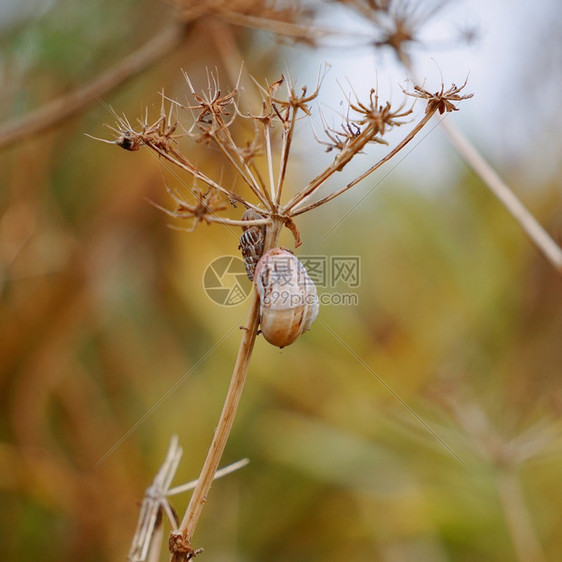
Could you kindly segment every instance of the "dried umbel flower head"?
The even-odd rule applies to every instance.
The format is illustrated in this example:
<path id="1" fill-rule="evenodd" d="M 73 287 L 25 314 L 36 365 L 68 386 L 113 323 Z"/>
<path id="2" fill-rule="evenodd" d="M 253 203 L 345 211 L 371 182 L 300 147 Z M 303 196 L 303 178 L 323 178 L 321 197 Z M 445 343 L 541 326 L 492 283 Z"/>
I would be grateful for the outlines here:
<path id="1" fill-rule="evenodd" d="M 473 94 L 460 95 L 467 83 L 468 78 L 461 86 L 457 86 L 453 83 L 449 89 L 445 91 L 443 83 L 439 92 L 432 93 L 416 85 L 413 92 L 404 92 L 411 96 L 422 99 L 427 101 L 426 113 L 432 114 L 437 111 L 441 114 L 446 112 L 459 111 L 454 103 L 471 98 Z"/>
<path id="2" fill-rule="evenodd" d="M 115 130 L 119 135 L 116 143 L 130 151 L 143 146 L 190 175 L 194 183 L 205 188 L 192 188 L 193 200 L 186 200 L 173 190 L 169 191 L 177 206 L 167 213 L 177 218 L 191 220 L 193 228 L 202 222 L 242 227 L 240 243 L 248 277 L 253 279 L 261 300 L 262 333 L 267 340 L 280 347 L 290 344 L 310 326 L 318 311 L 316 291 L 300 262 L 289 252 L 278 249 L 261 257 L 264 251 L 278 246 L 282 227 L 293 233 L 296 248 L 300 243 L 300 234 L 294 218 L 329 202 L 352 188 L 403 149 L 436 113 L 455 110 L 455 103 L 469 97 L 461 94 L 464 85 L 432 94 L 418 87 L 410 95 L 427 101 L 426 112 L 397 145 L 366 170 L 353 179 L 342 182 L 335 189 L 327 190 L 327 182 L 338 174 L 370 144 L 386 144 L 385 136 L 391 130 L 405 124 L 412 111 L 402 103 L 395 107 L 390 102 L 380 100 L 377 91 L 372 89 L 367 100 L 349 99 L 343 124 L 337 128 L 325 126 L 326 141 L 319 141 L 335 153 L 332 162 L 309 177 L 298 190 L 290 192 L 287 181 L 296 126 L 310 116 L 325 74 L 319 74 L 315 89 L 311 92 L 305 87 L 297 88 L 283 77 L 263 87 L 258 85 L 263 101 L 258 112 L 243 111 L 238 87 L 224 91 L 215 74 L 209 72 L 207 88 L 199 94 L 185 74 L 190 97 L 186 105 L 164 98 L 159 117 L 151 124 L 144 117 L 139 131 L 134 131 L 125 117 L 119 118 Z M 191 161 L 178 144 L 176 132 L 180 128 L 190 137 L 204 146 L 209 145 L 221 154 L 239 182 L 247 187 L 243 193 L 230 178 L 227 184 L 214 177 L 215 169 L 203 170 Z M 223 217 L 218 214 L 229 209 L 228 202 L 235 206 L 239 202 L 246 210 L 241 220 Z M 183 111 L 191 116 L 192 126 L 178 125 L 174 118 Z M 232 128 L 237 119 L 247 121 L 251 127 Z M 286 267 L 288 278 L 284 280 L 280 274 L 282 261 Z M 288 301 L 282 304 L 277 297 L 281 288 Z M 164 111 L 164 100 L 170 104 L 169 111 Z M 298 283 L 301 278 L 311 283 Z"/>
<path id="3" fill-rule="evenodd" d="M 302 264 L 295 255 L 283 248 L 274 248 L 262 256 L 255 269 L 254 284 L 260 298 L 260 329 L 265 339 L 273 345 L 282 348 L 291 344 L 301 335 L 309 329 L 319 313 L 319 301 L 315 285 Z"/>

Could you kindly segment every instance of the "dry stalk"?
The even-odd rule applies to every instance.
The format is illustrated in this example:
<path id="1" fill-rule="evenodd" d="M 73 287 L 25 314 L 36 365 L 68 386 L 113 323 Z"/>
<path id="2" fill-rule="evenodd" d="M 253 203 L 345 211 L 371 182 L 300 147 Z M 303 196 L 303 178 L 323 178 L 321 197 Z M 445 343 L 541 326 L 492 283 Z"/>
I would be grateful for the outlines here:
<path id="1" fill-rule="evenodd" d="M 242 329 L 243 335 L 227 394 L 215 433 L 197 483 L 185 514 L 177 531 L 171 533 L 169 546 L 172 553 L 171 561 L 179 562 L 194 555 L 195 551 L 192 545 L 193 537 L 210 489 L 229 437 L 241 397 L 253 349 L 258 331 L 260 303 L 258 295 L 254 291 L 246 323 Z M 265 246 L 266 250 L 277 246 L 283 223 L 276 220 L 268 231 Z"/>
<path id="2" fill-rule="evenodd" d="M 535 245 L 556 270 L 562 275 L 562 250 L 548 233 L 530 212 L 521 202 L 509 187 L 464 135 L 449 120 L 443 120 L 441 124 L 451 142 L 463 159 L 473 170 L 519 224 Z"/>
<path id="3" fill-rule="evenodd" d="M 383 137 L 390 130 L 404 124 L 403 119 L 413 111 L 403 105 L 394 110 L 389 102 L 381 103 L 374 89 L 368 101 L 348 100 L 350 115 L 338 129 L 326 128 L 325 133 L 328 140 L 320 142 L 336 153 L 333 162 L 295 193 L 288 195 L 284 192 L 295 129 L 302 119 L 311 116 L 310 105 L 318 95 L 323 75 L 319 75 L 315 89 L 309 94 L 305 86 L 299 91 L 282 77 L 266 87 L 260 87 L 262 102 L 259 113 L 244 113 L 240 107 L 237 88 L 223 95 L 216 75 L 209 74 L 206 92 L 197 93 L 186 74 L 186 80 L 193 102 L 184 105 L 171 100 L 169 111 L 164 110 L 164 95 L 160 117 L 150 125 L 146 116 L 140 123 L 140 130 L 134 130 L 126 117 L 118 117 L 114 130 L 118 139 L 110 142 L 132 152 L 146 146 L 161 158 L 187 172 L 195 182 L 203 183 L 208 189 L 206 193 L 194 186 L 192 190 L 194 202 L 188 202 L 178 191 L 167 189 L 176 205 L 174 210 L 164 210 L 171 216 L 192 221 L 192 230 L 201 222 L 227 224 L 245 229 L 251 226 L 265 226 L 264 252 L 277 247 L 282 229 L 286 226 L 292 233 L 297 247 L 300 243 L 300 234 L 292 218 L 329 202 L 353 187 L 394 156 L 415 137 L 436 112 L 456 110 L 455 103 L 471 97 L 460 93 L 464 86 L 432 94 L 421 89 L 409 94 L 427 101 L 425 113 L 396 146 L 377 162 L 344 186 L 315 201 L 310 201 L 333 175 L 340 171 L 370 143 L 387 144 Z M 218 424 L 198 481 L 185 514 L 178 528 L 171 533 L 169 544 L 173 562 L 192 559 L 199 551 L 193 546 L 193 538 L 215 474 L 229 437 L 242 393 L 260 321 L 260 302 L 258 293 L 254 292 L 231 380 Z M 204 145 L 211 145 L 218 149 L 235 174 L 250 190 L 257 202 L 251 203 L 238 192 L 211 177 L 192 163 L 178 148 L 178 123 L 173 117 L 178 111 L 189 111 L 194 123 L 185 133 Z M 219 217 L 218 213 L 227 210 L 224 195 L 232 204 L 239 203 L 245 208 L 255 210 L 254 218 L 247 220 Z M 251 124 L 252 136 L 244 144 L 236 141 L 232 125 L 238 118 Z M 275 165 L 274 150 L 280 154 L 279 163 Z"/>
<path id="4" fill-rule="evenodd" d="M 178 17 L 187 21 L 204 18 L 222 22 L 226 24 L 265 31 L 290 39 L 312 45 L 317 45 L 325 39 L 344 39 L 355 43 L 360 36 L 366 43 L 371 38 L 367 35 L 343 29 L 320 27 L 313 23 L 314 10 L 319 11 L 324 8 L 310 6 L 302 10 L 298 0 L 282 3 L 265 2 L 261 0 L 250 0 L 240 3 L 236 3 L 229 0 L 173 0 L 178 10 Z"/>
<path id="5" fill-rule="evenodd" d="M 449 120 L 443 119 L 441 125 L 449 139 L 463 160 L 477 175 L 518 223 L 533 243 L 551 264 L 558 273 L 562 275 L 562 249 L 516 196 L 512 190 L 500 177 L 469 140 Z M 393 13 L 388 2 L 382 7 L 373 4 L 368 6 L 357 0 L 351 0 L 350 4 L 375 26 L 384 36 L 383 40 L 374 43 L 376 47 L 386 46 L 393 49 L 398 59 L 410 74 L 417 85 L 414 90 L 421 91 L 420 81 L 417 77 L 411 56 L 407 53 L 407 46 L 416 40 L 419 29 L 426 20 L 432 17 L 441 6 L 437 5 L 436 10 L 416 16 L 411 6 L 405 3 L 402 8 Z"/>
<path id="6" fill-rule="evenodd" d="M 168 498 L 173 495 L 194 489 L 198 483 L 198 479 L 170 489 L 170 487 L 181 458 L 183 451 L 179 445 L 178 438 L 174 435 L 171 440 L 165 460 L 161 466 L 152 483 L 147 489 L 140 508 L 137 526 L 128 555 L 129 562 L 143 562 L 147 560 L 151 562 L 158 560 L 162 537 L 162 519 L 165 514 L 172 528 L 176 530 L 179 524 L 177 515 Z M 223 477 L 247 465 L 249 459 L 243 459 L 214 472 L 214 480 Z"/>
<path id="7" fill-rule="evenodd" d="M 516 556 L 519 562 L 547 562 L 538 539 L 527 507 L 519 478 L 515 467 L 496 468 L 495 475 L 496 486 Z"/>

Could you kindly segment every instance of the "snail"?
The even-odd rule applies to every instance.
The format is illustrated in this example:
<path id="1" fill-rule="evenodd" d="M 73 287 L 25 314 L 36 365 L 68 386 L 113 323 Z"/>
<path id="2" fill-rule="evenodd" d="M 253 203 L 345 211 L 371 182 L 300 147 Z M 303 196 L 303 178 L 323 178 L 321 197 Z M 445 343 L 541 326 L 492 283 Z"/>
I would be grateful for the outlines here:
<path id="1" fill-rule="evenodd" d="M 295 255 L 283 248 L 275 248 L 262 255 L 255 269 L 253 282 L 260 299 L 260 326 L 261 332 L 266 340 L 273 345 L 282 348 L 294 342 L 300 335 L 309 330 L 319 311 L 319 301 L 315 285 L 302 264 Z"/>
<path id="2" fill-rule="evenodd" d="M 266 229 L 265 225 L 255 226 L 256 225 L 243 228 L 243 232 L 240 239 L 240 244 L 238 248 L 242 253 L 246 272 L 250 280 L 253 280 L 255 268 L 263 253 L 265 239 Z M 248 209 L 242 216 L 242 220 L 255 220 L 265 218 L 252 209 Z"/>

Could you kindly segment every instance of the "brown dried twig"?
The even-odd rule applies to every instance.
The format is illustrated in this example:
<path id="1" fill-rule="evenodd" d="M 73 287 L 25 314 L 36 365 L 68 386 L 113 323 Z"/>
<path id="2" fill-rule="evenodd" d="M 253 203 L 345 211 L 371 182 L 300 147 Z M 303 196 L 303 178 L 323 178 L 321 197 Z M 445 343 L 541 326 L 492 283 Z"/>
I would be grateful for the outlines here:
<path id="1" fill-rule="evenodd" d="M 517 222 L 528 236 L 532 242 L 552 265 L 558 273 L 562 275 L 562 249 L 554 240 L 547 231 L 524 205 L 510 188 L 468 139 L 451 123 L 445 120 L 442 125 L 451 142 L 465 161 L 469 165 Z"/>
<path id="2" fill-rule="evenodd" d="M 162 521 L 163 513 L 167 516 L 168 521 L 173 529 L 177 529 L 179 524 L 178 516 L 170 503 L 168 497 L 191 490 L 197 485 L 197 479 L 171 489 L 170 486 L 182 455 L 182 450 L 179 445 L 177 436 L 173 436 L 170 443 L 166 458 L 150 486 L 146 490 L 139 513 L 137 525 L 128 556 L 129 562 L 142 562 L 148 559 L 152 559 L 151 552 L 158 553 L 162 536 Z M 223 477 L 249 464 L 249 459 L 243 459 L 216 471 L 214 479 Z M 154 559 L 159 559 L 155 553 Z"/>
<path id="3" fill-rule="evenodd" d="M 442 120 L 441 124 L 450 141 L 463 159 L 472 169 L 518 223 L 533 243 L 551 264 L 559 274 L 562 274 L 562 249 L 542 226 L 474 146 L 449 120 Z M 456 111 L 456 107 L 450 102 L 456 102 L 467 98 L 459 95 L 460 90 L 466 85 L 466 81 L 459 89 L 454 84 L 447 93 L 449 98 L 445 101 L 442 97 L 444 93 L 442 88 L 440 93 L 432 94 L 418 85 L 414 86 L 414 97 L 426 100 L 429 106 L 436 105 L 440 113 L 452 111 Z"/>
<path id="4" fill-rule="evenodd" d="M 174 0 L 178 10 L 178 18 L 190 21 L 194 19 L 204 18 L 217 20 L 231 25 L 271 32 L 278 36 L 312 45 L 318 45 L 321 40 L 328 38 L 344 38 L 356 41 L 360 34 L 341 29 L 322 27 L 315 25 L 313 19 L 314 9 L 302 9 L 299 2 L 285 3 L 286 4 L 266 2 L 262 0 L 249 0 L 245 2 L 235 3 L 230 0 Z M 364 33 L 363 37 L 366 42 L 370 37 Z"/>

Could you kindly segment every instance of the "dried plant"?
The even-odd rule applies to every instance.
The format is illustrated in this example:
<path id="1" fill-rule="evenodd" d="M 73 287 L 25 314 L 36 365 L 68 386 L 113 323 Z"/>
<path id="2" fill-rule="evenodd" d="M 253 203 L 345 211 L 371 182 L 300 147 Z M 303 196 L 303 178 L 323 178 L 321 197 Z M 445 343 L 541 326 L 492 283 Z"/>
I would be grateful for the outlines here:
<path id="1" fill-rule="evenodd" d="M 472 94 L 468 96 L 464 95 L 460 96 L 460 92 L 466 87 L 467 81 L 465 81 L 459 88 L 454 84 L 444 93 L 444 85 L 439 92 L 431 93 L 419 86 L 414 86 L 414 92 L 410 95 L 427 101 L 426 112 L 432 112 L 438 110 L 441 115 L 446 112 L 457 111 L 458 109 L 453 102 L 456 102 L 472 97 Z"/>
<path id="2" fill-rule="evenodd" d="M 296 126 L 311 115 L 311 105 L 317 97 L 324 76 L 319 76 L 314 90 L 310 94 L 305 86 L 300 89 L 283 77 L 267 86 L 258 86 L 263 101 L 258 111 L 247 111 L 239 87 L 223 92 L 216 74 L 210 73 L 205 93 L 197 92 L 186 73 L 185 77 L 191 97 L 189 104 L 168 99 L 169 110 L 161 113 L 152 125 L 145 117 L 140 129 L 133 129 L 125 117 L 118 119 L 116 144 L 128 150 L 136 150 L 144 145 L 163 159 L 187 172 L 195 181 L 205 186 L 204 191 L 194 185 L 192 203 L 176 191 L 169 189 L 176 206 L 167 213 L 175 217 L 192 220 L 191 230 L 201 222 L 226 224 L 246 229 L 254 227 L 265 229 L 264 253 L 277 246 L 282 228 L 287 227 L 293 234 L 296 246 L 300 245 L 300 234 L 294 218 L 331 201 L 352 188 L 392 158 L 409 143 L 434 115 L 457 111 L 457 103 L 473 96 L 463 93 L 466 83 L 431 93 L 417 82 L 407 95 L 425 102 L 425 113 L 387 154 L 359 175 L 338 188 L 322 194 L 329 180 L 363 152 L 368 144 L 386 144 L 385 133 L 404 124 L 413 111 L 403 103 L 396 108 L 389 102 L 381 103 L 377 91 L 373 89 L 367 101 L 348 99 L 347 112 L 339 127 L 329 126 L 322 115 L 323 133 L 314 135 L 327 152 L 334 152 L 334 160 L 296 192 L 288 193 L 285 185 Z M 242 390 L 260 320 L 260 298 L 254 293 L 238 356 L 220 420 L 197 486 L 179 528 L 171 534 L 169 546 L 174 561 L 190 559 L 198 552 L 193 546 L 193 536 L 214 475 L 228 438 Z M 373 24 L 373 47 L 390 47 L 404 66 L 413 73 L 408 47 L 417 41 L 420 27 L 444 5 L 440 3 L 423 12 L 408 2 L 375 2 L 350 0 L 342 2 L 360 13 Z M 283 12 L 268 11 L 266 3 L 249 1 L 235 4 L 208 2 L 200 3 L 178 2 L 186 19 L 203 16 L 215 16 L 231 23 L 269 30 L 314 44 L 337 33 L 298 24 L 291 10 Z M 218 149 L 224 156 L 236 176 L 250 190 L 251 199 L 197 167 L 178 149 L 175 134 L 179 127 L 173 116 L 181 112 L 189 112 L 193 123 L 183 131 L 198 143 Z M 233 205 L 240 204 L 251 213 L 238 220 L 218 215 L 228 209 L 227 201 Z M 239 122 L 249 124 L 250 135 L 240 141 L 237 136 Z M 548 242 L 535 237 L 540 248 L 549 248 Z M 551 253 L 555 264 L 559 253 L 557 247 Z"/>
<path id="3" fill-rule="evenodd" d="M 412 118 L 410 106 L 394 107 L 378 98 L 375 90 L 365 99 L 350 99 L 340 121 L 324 120 L 316 136 L 320 147 L 335 158 L 295 192 L 285 179 L 298 155 L 292 145 L 294 133 L 315 110 L 313 98 L 293 108 L 289 99 L 308 96 L 283 80 L 261 88 L 262 106 L 247 110 L 248 91 L 240 87 L 223 91 L 214 76 L 203 94 L 188 81 L 190 100 L 184 104 L 162 97 L 165 106 L 152 122 L 145 116 L 133 126 L 125 116 L 117 118 L 114 144 L 130 152 L 148 149 L 192 178 L 186 191 L 167 187 L 174 207 L 162 209 L 190 231 L 202 223 L 241 227 L 251 267 L 267 246 L 273 246 L 283 225 L 291 230 L 299 246 L 298 216 L 339 196 L 395 155 L 428 121 L 413 122 L 403 140 L 364 173 L 331 187 L 351 159 L 362 162 L 367 144 L 388 144 L 386 132 Z M 96 405 L 85 365 L 74 357 L 75 335 L 83 332 L 85 313 L 92 305 L 92 285 L 81 269 L 101 256 L 100 236 L 92 236 L 73 250 L 71 246 L 80 239 L 70 223 L 54 227 L 52 235 L 63 240 L 70 257 L 53 284 L 4 291 L 3 361 L 5 370 L 17 362 L 13 388 L 6 396 L 7 433 L 14 429 L 16 447 L 2 443 L 2 461 L 7 469 L 6 489 L 18 492 L 26 486 L 31 497 L 35 498 L 40 481 L 42 505 L 48 493 L 76 517 L 73 534 L 68 533 L 55 556 L 64 558 L 69 541 L 76 541 L 67 557 L 80 559 L 100 542 L 103 532 L 111 535 L 106 496 L 96 503 L 99 494 L 89 495 L 80 470 L 63 459 L 44 459 L 52 434 L 44 422 L 54 404 L 61 404 L 68 419 L 65 425 L 93 462 L 98 458 L 98 445 L 87 438 L 95 426 L 106 432 L 113 419 L 106 412 L 97 419 Z M 299 42 L 309 47 L 325 46 L 366 47 L 392 51 L 414 79 L 410 94 L 428 108 L 428 119 L 438 112 L 454 111 L 465 94 L 444 88 L 432 94 L 415 75 L 415 48 L 424 42 L 423 26 L 448 1 L 376 0 L 327 0 L 303 5 L 297 0 L 270 2 L 266 0 L 169 0 L 177 9 L 163 28 L 138 47 L 127 41 L 132 53 L 73 90 L 65 91 L 66 80 L 56 80 L 60 97 L 20 117 L 18 100 L 13 120 L 0 126 L 0 148 L 32 137 L 79 113 L 157 61 L 166 65 L 186 42 L 201 35 L 218 50 L 226 70 L 236 74 L 240 58 L 251 59 L 251 53 L 224 55 L 240 36 L 234 27 L 269 32 L 276 40 Z M 195 529 L 222 451 L 232 425 L 259 324 L 260 301 L 254 295 L 224 409 L 196 491 L 182 523 L 173 513 L 167 496 L 189 487 L 168 488 L 181 453 L 175 441 L 144 500 L 130 558 L 156 560 L 166 515 L 174 531 L 170 542 L 175 558 L 185 560 L 200 552 L 192 546 Z M 539 543 L 545 527 L 534 523 L 535 497 L 526 507 L 523 469 L 559 427 L 551 419 L 546 432 L 536 427 L 507 440 L 489 419 L 480 424 L 484 411 L 464 399 L 448 405 L 457 420 L 459 443 L 468 440 L 494 477 L 519 560 L 544 560 L 553 546 Z M 14 202 L 2 218 L 2 288 L 19 278 L 20 250 L 32 246 L 33 272 L 44 272 L 35 262 L 50 264 L 53 241 L 42 232 L 43 209 L 33 198 L 41 182 L 18 183 L 16 177 L 4 192 Z M 562 272 L 562 251 L 449 118 L 439 121 L 462 156 L 515 217 L 558 272 Z M 182 145 L 189 137 L 223 154 L 240 180 L 236 188 L 229 173 L 224 181 L 207 168 L 199 168 Z M 361 15 L 372 27 L 360 32 L 318 26 L 313 16 L 338 4 Z M 33 168 L 25 149 L 15 171 L 48 170 L 39 148 L 50 146 L 33 147 Z M 93 208 L 76 222 L 84 230 L 100 234 L 100 209 Z M 531 325 L 529 342 L 523 341 L 515 357 L 525 357 L 526 348 L 544 352 Z M 113 482 L 122 499 L 129 497 L 136 484 L 129 474 L 122 480 Z M 53 366 L 68 363 L 73 375 L 60 384 L 53 383 Z M 130 212 L 130 199 L 122 199 L 117 206 L 137 226 L 143 211 Z M 18 519 L 26 526 L 29 511 L 21 509 L 7 534 L 16 536 Z M 50 526 L 41 525 L 43 529 L 25 549 L 35 552 Z M 544 284 L 532 286 L 541 303 L 550 301 Z M 122 339 L 114 338 L 106 353 L 121 352 Z M 200 54 L 192 46 L 187 57 L 195 65 Z M 44 192 L 53 209 L 59 204 L 53 193 Z M 467 28 L 466 42 L 474 36 Z M 47 510 L 42 520 L 53 519 Z M 31 298 L 12 299 L 14 294 Z M 38 338 L 37 333 L 55 337 Z"/>
<path id="4" fill-rule="evenodd" d="M 161 35 L 88 85 L 58 99 L 23 118 L 0 128 L 0 147 L 45 130 L 83 108 L 90 103 L 181 43 L 188 25 L 199 20 L 210 19 L 228 24 L 269 31 L 277 36 L 304 42 L 312 46 L 329 45 L 339 38 L 346 38 L 348 48 L 369 45 L 375 48 L 390 48 L 409 72 L 415 77 L 415 66 L 409 51 L 411 46 L 420 43 L 422 27 L 448 4 L 448 0 L 437 0 L 425 3 L 415 3 L 408 0 L 339 0 L 339 4 L 359 14 L 372 25 L 372 32 L 350 32 L 346 30 L 320 28 L 315 25 L 314 17 L 322 8 L 322 4 L 304 7 L 299 0 L 293 0 L 283 4 L 271 3 L 264 0 L 243 0 L 232 2 L 209 0 L 198 2 L 191 0 L 174 0 L 169 2 L 176 8 L 176 19 L 187 25 L 167 30 Z M 562 250 L 466 138 L 448 122 L 443 121 L 444 130 L 461 156 L 518 222 L 530 238 L 558 272 L 562 272 Z M 339 136 L 328 129 L 329 146 L 339 146 Z M 125 135 L 121 140 L 126 149 L 131 140 Z M 466 42 L 472 41 L 473 32 L 466 35 Z M 250 152 L 258 146 L 249 145 Z M 135 150 L 136 146 L 131 144 L 129 150 Z"/>
<path id="5" fill-rule="evenodd" d="M 159 117 L 150 125 L 146 116 L 135 130 L 126 117 L 119 117 L 113 130 L 119 136 L 112 142 L 129 151 L 144 147 L 190 175 L 194 181 L 205 186 L 204 190 L 193 187 L 193 202 L 187 201 L 179 192 L 168 189 L 176 206 L 167 212 L 176 218 L 192 220 L 192 229 L 200 222 L 225 224 L 240 227 L 246 233 L 250 227 L 265 228 L 264 252 L 277 247 L 282 227 L 287 227 L 293 234 L 296 246 L 300 245 L 300 234 L 294 218 L 333 200 L 356 185 L 403 149 L 428 122 L 436 112 L 457 110 L 456 103 L 472 96 L 460 94 L 465 85 L 430 94 L 418 88 L 408 95 L 427 100 L 425 112 L 396 146 L 388 151 L 381 159 L 344 185 L 319 197 L 319 192 L 336 173 L 341 171 L 371 143 L 386 144 L 384 137 L 390 130 L 403 125 L 412 112 L 405 101 L 396 108 L 389 102 L 381 102 L 377 93 L 373 88 L 367 101 L 349 98 L 346 116 L 339 128 L 325 126 L 325 140 L 319 141 L 335 152 L 334 160 L 296 192 L 287 193 L 286 182 L 296 128 L 311 116 L 312 104 L 316 99 L 326 72 L 319 74 L 315 87 L 310 93 L 306 85 L 299 89 L 283 76 L 269 85 L 257 86 L 261 95 L 261 105 L 257 112 L 245 109 L 243 97 L 238 87 L 224 93 L 216 73 L 208 73 L 207 90 L 198 93 L 186 73 L 185 78 L 190 96 L 188 104 L 168 99 L 162 94 L 163 105 Z M 214 438 L 184 518 L 170 537 L 169 547 L 174 561 L 188 560 L 199 552 L 193 545 L 193 535 L 230 432 L 243 387 L 260 320 L 260 305 L 258 293 L 254 291 L 231 382 Z M 178 148 L 176 132 L 181 129 L 198 143 L 217 149 L 223 154 L 233 173 L 249 190 L 253 196 L 251 200 L 198 167 Z M 218 215 L 227 208 L 226 201 L 251 210 L 238 220 Z M 240 121 L 242 125 L 249 123 L 250 136 L 238 142 L 235 124 Z M 181 112 L 190 114 L 192 126 L 181 125 L 173 117 Z M 164 100 L 170 105 L 167 112 L 164 108 Z M 278 153 L 278 165 L 274 153 L 276 148 Z"/>
<path id="6" fill-rule="evenodd" d="M 423 26 L 448 4 L 447 0 L 415 4 L 406 0 L 371 1 L 367 0 L 340 0 L 340 3 L 350 6 L 366 20 L 372 24 L 374 40 L 370 43 L 375 47 L 390 47 L 398 59 L 410 74 L 416 84 L 414 95 L 430 101 L 432 94 L 424 90 L 416 76 L 415 64 L 408 48 L 418 42 Z M 441 125 L 459 154 L 481 179 L 486 187 L 491 191 L 519 224 L 535 245 L 558 272 L 562 274 L 562 249 L 521 202 L 514 193 L 464 135 L 448 120 L 442 120 Z M 449 101 L 455 101 L 454 84 L 451 90 L 446 92 Z M 444 93 L 442 89 L 433 102 L 443 104 L 439 99 Z M 440 113 L 452 110 L 442 104 L 439 108 Z M 466 42 L 472 40 L 473 33 L 466 36 Z"/>
<path id="7" fill-rule="evenodd" d="M 313 92 L 308 95 L 306 86 L 299 91 L 282 77 L 267 87 L 260 87 L 263 99 L 260 113 L 243 112 L 237 99 L 239 92 L 236 88 L 223 96 L 216 76 L 210 74 L 207 94 L 197 94 L 186 74 L 186 79 L 196 104 L 184 105 L 171 100 L 168 115 L 163 111 L 152 125 L 144 119 L 136 131 L 125 117 L 119 117 L 113 129 L 119 136 L 112 142 L 131 152 L 144 145 L 169 162 L 189 173 L 193 178 L 208 187 L 206 193 L 194 187 L 195 204 L 187 202 L 176 192 L 169 190 L 177 206 L 169 213 L 178 218 L 194 218 L 198 221 L 216 222 L 243 227 L 276 224 L 290 228 L 298 244 L 299 240 L 293 218 L 336 198 L 373 172 L 405 146 L 421 129 L 435 112 L 456 111 L 455 103 L 473 96 L 460 94 L 466 84 L 431 94 L 416 86 L 412 93 L 404 91 L 407 95 L 427 100 L 426 113 L 400 143 L 379 161 L 346 185 L 314 202 L 308 202 L 335 173 L 340 171 L 370 143 L 387 144 L 383 137 L 392 129 L 406 123 L 403 119 L 413 113 L 411 108 L 405 109 L 405 103 L 394 109 L 390 102 L 380 103 L 377 92 L 373 89 L 367 102 L 349 100 L 348 116 L 338 129 L 325 125 L 324 132 L 325 138 L 318 141 L 337 153 L 332 163 L 310 180 L 306 186 L 282 200 L 284 186 L 295 128 L 301 117 L 311 117 L 309 105 L 318 95 L 321 82 L 320 77 Z M 240 180 L 249 187 L 256 199 L 253 203 L 231 188 L 218 182 L 196 166 L 178 150 L 174 134 L 179 124 L 171 120 L 172 110 L 187 110 L 193 114 L 193 124 L 186 133 L 199 143 L 214 146 L 224 155 Z M 217 213 L 227 209 L 219 194 L 223 195 L 233 204 L 240 203 L 247 209 L 252 209 L 264 218 L 251 220 L 246 222 L 219 217 Z M 253 122 L 252 136 L 243 143 L 236 143 L 231 130 L 235 122 L 240 119 Z M 280 143 L 279 165 L 276 171 L 273 150 L 276 140 Z M 286 85 L 286 97 L 278 96 L 278 90 Z M 266 170 L 262 171 L 260 159 L 265 154 Z"/>
<path id="8" fill-rule="evenodd" d="M 177 436 L 173 436 L 170 443 L 166 458 L 159 470 L 152 483 L 147 489 L 140 508 L 136 531 L 132 541 L 128 556 L 129 562 L 142 562 L 148 560 L 159 560 L 158 554 L 162 537 L 162 519 L 164 513 L 173 530 L 180 524 L 177 515 L 168 498 L 173 495 L 179 494 L 193 489 L 197 484 L 197 480 L 192 481 L 170 489 L 171 483 L 179 464 L 183 452 L 179 444 Z M 249 459 L 243 459 L 218 470 L 215 474 L 215 479 L 225 476 L 247 465 Z M 202 552 L 197 550 L 195 554 Z"/>

